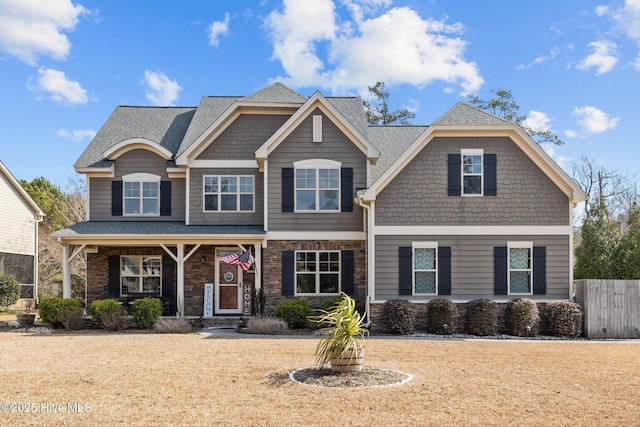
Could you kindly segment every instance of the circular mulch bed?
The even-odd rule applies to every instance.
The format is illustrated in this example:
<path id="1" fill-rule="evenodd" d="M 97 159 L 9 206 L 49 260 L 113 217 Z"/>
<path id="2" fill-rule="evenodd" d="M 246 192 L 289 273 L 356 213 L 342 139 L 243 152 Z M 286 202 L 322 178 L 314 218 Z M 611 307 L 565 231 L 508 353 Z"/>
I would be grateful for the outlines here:
<path id="1" fill-rule="evenodd" d="M 289 374 L 289 378 L 293 381 L 308 386 L 336 388 L 369 388 L 402 385 L 412 380 L 413 376 L 399 371 L 383 369 L 371 367 L 364 367 L 362 371 L 356 372 L 337 372 L 327 368 L 304 368 L 293 371 Z"/>

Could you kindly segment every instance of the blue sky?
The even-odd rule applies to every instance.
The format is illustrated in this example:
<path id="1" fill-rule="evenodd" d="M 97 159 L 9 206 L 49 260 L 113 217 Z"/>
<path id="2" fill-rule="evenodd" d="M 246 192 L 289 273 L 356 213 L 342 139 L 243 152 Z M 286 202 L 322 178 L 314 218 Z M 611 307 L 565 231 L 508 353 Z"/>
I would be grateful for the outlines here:
<path id="1" fill-rule="evenodd" d="M 520 1 L 509 0 L 481 2 L 462 0 L 265 0 L 261 1 L 51 0 L 0 0 L 0 158 L 17 178 L 30 180 L 41 175 L 62 187 L 75 172 L 72 165 L 117 105 L 163 105 L 196 106 L 203 95 L 247 95 L 277 80 L 308 96 L 319 90 L 326 95 L 368 95 L 366 86 L 385 80 L 392 108 L 406 107 L 416 112 L 415 124 L 429 124 L 471 92 L 488 99 L 492 89 L 510 89 L 533 129 L 551 129 L 567 143 L 545 149 L 568 171 L 583 155 L 594 159 L 598 165 L 632 176 L 636 176 L 640 120 L 637 97 L 640 93 L 640 0 Z"/>

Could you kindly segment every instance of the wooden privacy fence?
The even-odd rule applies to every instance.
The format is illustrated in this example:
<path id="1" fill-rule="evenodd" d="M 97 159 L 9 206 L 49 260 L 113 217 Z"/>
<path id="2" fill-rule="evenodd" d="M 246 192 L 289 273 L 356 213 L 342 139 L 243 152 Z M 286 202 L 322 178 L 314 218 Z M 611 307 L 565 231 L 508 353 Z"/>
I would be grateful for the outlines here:
<path id="1" fill-rule="evenodd" d="M 575 281 L 575 301 L 580 304 L 583 310 L 583 333 L 588 338 L 640 338 L 640 280 L 599 280 L 590 279 Z"/>

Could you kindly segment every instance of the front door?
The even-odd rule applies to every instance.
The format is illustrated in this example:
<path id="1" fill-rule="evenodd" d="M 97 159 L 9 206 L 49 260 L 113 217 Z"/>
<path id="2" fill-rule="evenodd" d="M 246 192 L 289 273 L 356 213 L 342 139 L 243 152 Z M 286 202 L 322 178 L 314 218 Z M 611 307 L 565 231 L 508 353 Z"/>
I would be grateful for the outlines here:
<path id="1" fill-rule="evenodd" d="M 216 255 L 215 293 L 215 314 L 242 314 L 242 271 L 238 264 L 230 264 L 220 261 L 222 257 L 235 253 L 239 255 L 241 252 L 237 249 L 216 248 Z"/>

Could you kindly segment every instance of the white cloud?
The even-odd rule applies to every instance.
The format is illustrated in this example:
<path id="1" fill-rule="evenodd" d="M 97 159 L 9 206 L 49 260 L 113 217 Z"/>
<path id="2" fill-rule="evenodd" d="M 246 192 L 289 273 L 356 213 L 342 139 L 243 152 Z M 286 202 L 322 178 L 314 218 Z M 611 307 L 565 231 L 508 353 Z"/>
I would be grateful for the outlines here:
<path id="1" fill-rule="evenodd" d="M 58 103 L 65 105 L 74 106 L 78 104 L 84 104 L 88 102 L 86 90 L 82 88 L 78 82 L 67 79 L 65 73 L 54 69 L 41 69 L 38 70 L 39 77 L 36 84 L 28 83 L 29 89 L 36 92 L 48 92 L 52 100 Z"/>
<path id="2" fill-rule="evenodd" d="M 640 0 L 626 0 L 624 6 L 621 7 L 614 12 L 613 17 L 617 24 L 617 29 L 631 39 L 640 42 Z"/>
<path id="3" fill-rule="evenodd" d="M 615 43 L 606 40 L 602 40 L 589 43 L 588 47 L 593 48 L 594 52 L 583 60 L 576 68 L 585 71 L 593 67 L 597 68 L 596 75 L 604 74 L 612 70 L 615 66 L 618 60 L 617 51 L 617 47 Z"/>
<path id="4" fill-rule="evenodd" d="M 146 92 L 146 97 L 153 105 L 160 106 L 173 105 L 177 99 L 182 88 L 176 81 L 171 79 L 161 72 L 156 72 L 145 70 L 144 75 L 146 84 L 149 88 Z"/>
<path id="5" fill-rule="evenodd" d="M 542 131 L 551 130 L 551 120 L 546 113 L 541 112 L 533 110 L 531 110 L 527 117 L 526 123 L 532 130 L 537 131 Z"/>
<path id="6" fill-rule="evenodd" d="M 68 139 L 74 142 L 80 142 L 86 138 L 90 140 L 94 138 L 96 134 L 96 131 L 90 129 L 69 131 L 64 129 L 57 130 L 57 136 L 61 138 Z"/>
<path id="7" fill-rule="evenodd" d="M 58 60 L 65 59 L 70 51 L 71 44 L 65 33 L 74 30 L 80 16 L 89 12 L 80 4 L 74 4 L 69 0 L 0 0 L 0 48 L 6 52 L 29 64 L 34 65 L 38 57 L 42 55 Z"/>
<path id="8" fill-rule="evenodd" d="M 568 157 L 560 155 L 556 153 L 556 145 L 548 143 L 540 144 L 541 148 L 563 169 L 568 165 L 571 159 Z"/>
<path id="9" fill-rule="evenodd" d="M 613 117 L 595 107 L 589 106 L 583 107 L 576 107 L 572 113 L 578 118 L 577 122 L 584 128 L 586 132 L 595 134 L 604 132 L 611 129 L 615 128 L 620 119 Z"/>
<path id="10" fill-rule="evenodd" d="M 566 129 L 564 133 L 567 138 L 573 138 L 577 137 L 577 133 L 576 131 L 571 129 Z"/>
<path id="11" fill-rule="evenodd" d="M 228 26 L 230 21 L 230 17 L 229 13 L 225 13 L 225 17 L 224 21 L 214 21 L 209 27 L 209 45 L 216 47 L 218 47 L 219 43 L 219 38 L 220 36 L 228 34 Z"/>
<path id="12" fill-rule="evenodd" d="M 319 0 L 312 2 L 285 0 L 283 11 L 273 11 L 266 21 L 274 47 L 274 58 L 280 61 L 287 77 L 277 77 L 294 87 L 315 86 L 329 88 L 338 93 L 355 88 L 363 94 L 367 94 L 367 86 L 381 80 L 389 85 L 407 83 L 420 87 L 438 81 L 459 86 L 462 93 L 476 92 L 484 82 L 475 63 L 466 60 L 463 55 L 468 43 L 461 38 L 464 28 L 461 24 L 446 24 L 446 18 L 439 20 L 420 17 L 414 10 L 404 7 L 391 9 L 378 16 L 366 18 L 365 14 L 391 3 L 384 0 L 359 1 L 347 0 L 343 1 L 350 13 L 351 21 L 343 17 L 339 18 L 336 12 L 336 4 L 330 0 Z M 319 54 L 319 49 L 327 49 L 324 56 Z"/>
<path id="13" fill-rule="evenodd" d="M 640 72 L 640 55 L 639 53 L 635 60 L 633 64 L 635 71 Z"/>
<path id="14" fill-rule="evenodd" d="M 549 53 L 549 55 L 541 55 L 534 59 L 534 63 L 538 64 L 539 63 L 545 62 L 549 60 L 551 60 L 558 56 L 558 54 L 562 51 L 558 48 L 553 48 Z"/>
<path id="15" fill-rule="evenodd" d="M 601 6 L 597 6 L 594 11 L 597 16 L 600 17 L 607 15 L 609 13 L 609 9 L 608 6 L 604 5 L 599 5 Z"/>

